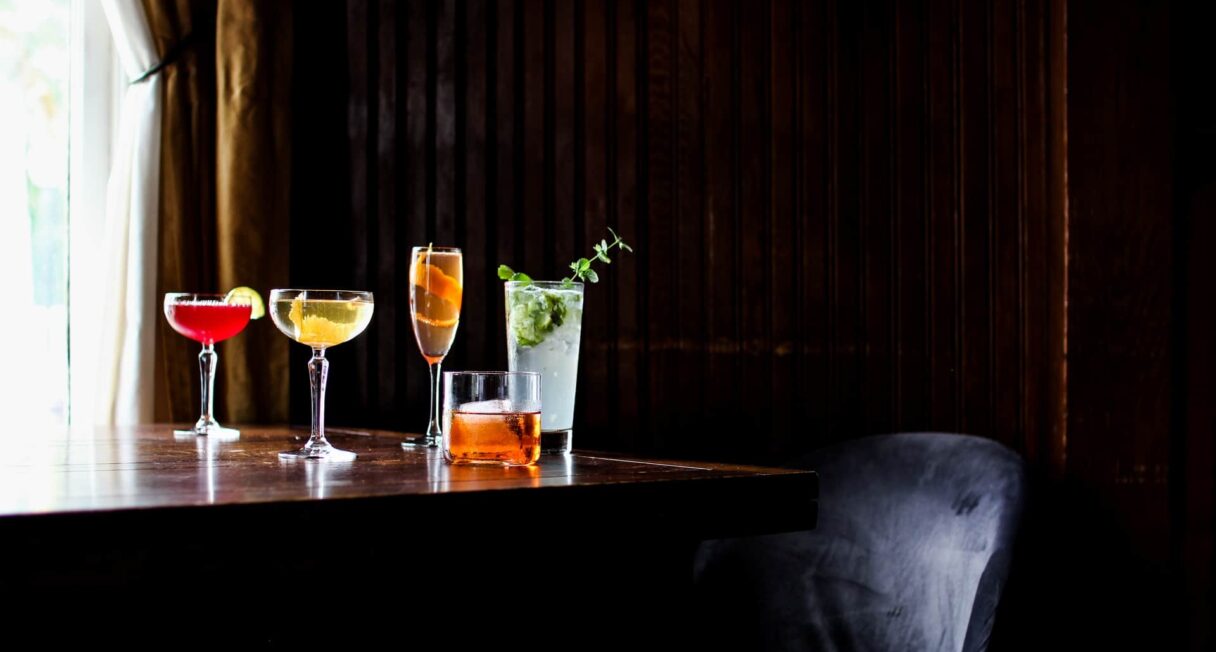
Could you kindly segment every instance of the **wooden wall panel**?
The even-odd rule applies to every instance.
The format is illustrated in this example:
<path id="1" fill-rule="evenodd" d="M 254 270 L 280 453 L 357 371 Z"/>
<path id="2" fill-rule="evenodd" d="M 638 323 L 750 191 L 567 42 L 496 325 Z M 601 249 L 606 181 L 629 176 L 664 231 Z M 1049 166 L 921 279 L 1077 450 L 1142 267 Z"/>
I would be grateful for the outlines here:
<path id="1" fill-rule="evenodd" d="M 298 166 L 327 169 L 351 185 L 347 215 L 314 216 L 309 209 L 343 186 L 296 189 L 299 230 L 349 222 L 349 254 L 293 261 L 303 277 L 371 288 L 379 301 L 377 323 L 334 368 L 336 394 L 352 404 L 335 412 L 367 425 L 420 429 L 425 419 L 425 372 L 410 332 L 404 275 L 410 247 L 432 241 L 466 248 L 466 311 L 447 368 L 500 368 L 505 364 L 501 288 L 493 273 L 500 262 L 539 276 L 557 277 L 612 225 L 635 245 L 635 255 L 621 254 L 588 291 L 577 417 L 581 445 L 671 454 L 777 460 L 847 437 L 899 430 L 951 430 L 993 437 L 1035 456 L 1060 406 L 1042 397 L 1046 377 L 1059 371 L 1049 351 L 1063 331 L 1048 330 L 1052 283 L 1063 284 L 1046 234 L 1062 222 L 1062 203 L 1048 197 L 1057 168 L 1044 164 L 1050 139 L 1048 17 L 1040 0 L 817 2 L 532 0 L 399 3 L 350 0 L 345 16 L 346 122 L 320 126 L 341 132 L 347 149 L 339 159 L 302 146 Z M 300 8 L 298 22 L 325 16 L 320 8 Z"/>
<path id="2" fill-rule="evenodd" d="M 1174 161 L 1180 172 L 1175 180 L 1175 210 L 1180 220 L 1174 236 L 1176 326 L 1171 344 L 1175 371 L 1172 398 L 1176 436 L 1171 445 L 1171 499 L 1177 561 L 1185 571 L 1185 585 L 1190 603 L 1189 630 L 1192 650 L 1216 648 L 1213 626 L 1216 621 L 1216 594 L 1213 590 L 1214 532 L 1216 528 L 1216 336 L 1216 257 L 1210 254 L 1216 246 L 1216 164 L 1210 154 L 1216 142 L 1216 91 L 1207 83 L 1178 84 L 1174 91 L 1176 113 Z M 1209 62 L 1216 53 L 1216 43 L 1208 36 L 1208 27 L 1216 16 L 1216 7 L 1207 3 L 1188 6 L 1171 26 L 1171 58 L 1175 63 L 1175 80 L 1203 79 Z"/>
<path id="3" fill-rule="evenodd" d="M 1069 9 L 1069 115 L 1087 117 L 1087 126 L 1076 129 L 1069 145 L 1070 219 L 1069 223 L 1068 320 L 1069 346 L 1067 467 L 1069 475 L 1100 491 L 1107 503 L 1131 520 L 1140 543 L 1157 558 L 1167 558 L 1169 519 L 1167 502 L 1170 438 L 1172 255 L 1172 192 L 1169 76 L 1159 73 L 1168 69 L 1167 23 L 1165 11 L 1145 11 L 1140 2 L 1093 3 L 1077 1 Z M 1119 28 L 1134 16 L 1139 28 L 1131 32 Z"/>

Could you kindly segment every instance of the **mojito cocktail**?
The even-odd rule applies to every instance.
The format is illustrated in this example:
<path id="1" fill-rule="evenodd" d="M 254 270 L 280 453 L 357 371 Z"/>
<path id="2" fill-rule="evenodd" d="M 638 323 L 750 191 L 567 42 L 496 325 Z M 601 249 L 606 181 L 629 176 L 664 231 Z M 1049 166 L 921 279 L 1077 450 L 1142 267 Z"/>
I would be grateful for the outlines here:
<path id="1" fill-rule="evenodd" d="M 543 281 L 512 281 L 505 284 L 508 367 L 509 371 L 528 371 L 541 373 L 541 453 L 567 453 L 571 450 L 584 292 L 583 282 L 568 283 Z"/>

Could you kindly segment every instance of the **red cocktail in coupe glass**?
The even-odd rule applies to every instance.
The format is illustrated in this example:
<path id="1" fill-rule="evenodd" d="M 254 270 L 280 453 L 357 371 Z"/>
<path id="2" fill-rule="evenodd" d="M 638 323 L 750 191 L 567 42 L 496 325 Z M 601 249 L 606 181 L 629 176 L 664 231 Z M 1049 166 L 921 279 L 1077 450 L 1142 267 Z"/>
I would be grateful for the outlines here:
<path id="1" fill-rule="evenodd" d="M 204 345 L 199 356 L 202 387 L 201 394 L 201 416 L 192 429 L 174 431 L 175 435 L 209 435 L 224 438 L 233 438 L 239 436 L 239 430 L 223 427 L 213 418 L 213 400 L 214 378 L 219 359 L 213 345 L 241 332 L 249 322 L 253 307 L 249 297 L 216 294 L 166 293 L 164 301 L 164 313 L 169 323 L 175 331 Z"/>

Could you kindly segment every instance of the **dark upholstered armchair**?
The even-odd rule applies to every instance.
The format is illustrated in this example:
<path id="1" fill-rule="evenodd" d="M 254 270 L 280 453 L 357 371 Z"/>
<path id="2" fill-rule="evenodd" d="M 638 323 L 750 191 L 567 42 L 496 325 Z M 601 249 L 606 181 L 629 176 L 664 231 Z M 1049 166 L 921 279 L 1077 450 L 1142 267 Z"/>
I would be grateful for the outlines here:
<path id="1" fill-rule="evenodd" d="M 998 443 L 977 437 L 932 433 L 913 433 L 863 438 L 817 452 L 795 465 L 820 472 L 819 520 L 815 531 L 704 543 L 696 553 L 695 572 L 699 624 L 714 642 L 743 649 L 790 650 L 931 650 L 976 652 L 986 649 L 1009 566 L 1012 548 L 1024 501 L 1025 479 L 1021 457 Z"/>

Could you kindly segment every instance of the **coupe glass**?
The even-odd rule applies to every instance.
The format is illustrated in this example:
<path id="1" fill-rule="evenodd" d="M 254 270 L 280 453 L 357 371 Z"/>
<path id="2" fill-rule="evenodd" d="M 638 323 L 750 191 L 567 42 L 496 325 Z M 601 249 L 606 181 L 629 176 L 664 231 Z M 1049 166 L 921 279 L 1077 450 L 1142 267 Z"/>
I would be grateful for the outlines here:
<path id="1" fill-rule="evenodd" d="M 457 248 L 428 246 L 412 248 L 410 268 L 410 313 L 417 342 L 430 371 L 430 391 L 428 428 L 424 434 L 407 438 L 401 445 L 406 448 L 423 447 L 434 448 L 438 446 L 442 437 L 442 430 L 439 423 L 439 411 L 441 364 L 451 347 L 458 327 L 462 300 L 463 275 L 461 250 Z"/>
<path id="2" fill-rule="evenodd" d="M 167 320 L 175 331 L 202 344 L 203 348 L 199 355 L 201 383 L 201 416 L 191 429 L 173 431 L 176 436 L 208 435 L 229 439 L 239 436 L 239 430 L 222 427 L 213 417 L 214 381 L 219 357 L 214 348 L 215 343 L 229 338 L 241 332 L 250 320 L 252 305 L 246 297 L 237 296 L 226 302 L 224 294 L 167 293 L 164 298 L 163 310 Z"/>
<path id="3" fill-rule="evenodd" d="M 324 398 L 329 364 L 325 356 L 327 348 L 349 341 L 359 335 L 367 326 L 373 314 L 374 302 L 372 293 L 355 291 L 276 289 L 270 294 L 270 310 L 272 318 L 279 330 L 292 339 L 313 348 L 313 355 L 308 364 L 312 396 L 311 405 L 311 437 L 302 449 L 278 453 L 280 458 L 286 460 L 302 459 L 317 460 L 350 461 L 356 458 L 355 453 L 334 448 L 324 437 Z"/>

